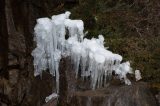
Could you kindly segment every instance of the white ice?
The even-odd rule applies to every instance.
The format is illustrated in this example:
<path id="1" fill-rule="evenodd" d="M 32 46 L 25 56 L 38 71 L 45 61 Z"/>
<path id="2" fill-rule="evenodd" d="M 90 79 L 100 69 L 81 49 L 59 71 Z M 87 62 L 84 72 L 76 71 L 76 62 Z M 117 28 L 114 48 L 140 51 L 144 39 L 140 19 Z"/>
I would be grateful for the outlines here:
<path id="1" fill-rule="evenodd" d="M 136 81 L 138 81 L 142 79 L 140 70 L 135 70 L 135 77 Z"/>
<path id="2" fill-rule="evenodd" d="M 56 93 L 52 93 L 52 94 L 46 97 L 45 100 L 46 103 L 49 101 L 53 98 L 57 98 L 58 96 L 58 94 Z"/>
<path id="3" fill-rule="evenodd" d="M 69 12 L 65 12 L 65 13 L 58 15 L 53 15 L 51 19 L 47 18 L 41 18 L 37 19 L 37 23 L 34 29 L 35 33 L 35 37 L 34 39 L 36 42 L 37 47 L 33 50 L 32 55 L 34 58 L 34 67 L 35 69 L 34 76 L 41 75 L 43 70 L 49 69 L 50 73 L 55 77 L 56 77 L 56 81 L 57 93 L 59 92 L 59 63 L 61 58 L 67 55 L 71 57 L 71 62 L 75 71 L 77 77 L 80 70 L 81 70 L 81 76 L 82 78 L 90 76 L 91 80 L 91 85 L 92 89 L 98 88 L 105 84 L 107 80 L 112 74 L 113 70 L 118 75 L 120 80 L 123 80 L 126 84 L 130 85 L 131 83 L 127 77 L 126 76 L 127 73 L 132 73 L 132 70 L 129 62 L 121 63 L 123 57 L 118 54 L 115 54 L 108 50 L 104 47 L 104 39 L 103 35 L 99 35 L 98 38 L 86 39 L 88 38 L 83 38 L 85 34 L 84 33 L 84 24 L 82 20 L 73 20 L 69 19 L 69 17 L 71 13 Z M 69 38 L 65 40 L 65 36 L 69 33 Z"/>

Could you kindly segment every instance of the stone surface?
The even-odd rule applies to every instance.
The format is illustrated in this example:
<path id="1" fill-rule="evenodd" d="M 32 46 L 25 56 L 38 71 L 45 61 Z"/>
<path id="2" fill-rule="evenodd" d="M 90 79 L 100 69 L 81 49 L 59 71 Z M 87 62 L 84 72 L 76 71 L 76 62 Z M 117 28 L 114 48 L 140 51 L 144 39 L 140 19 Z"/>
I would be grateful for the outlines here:
<path id="1" fill-rule="evenodd" d="M 3 72 L 3 76 L 6 77 L 7 77 L 7 73 L 8 74 L 6 70 L 7 68 L 8 63 L 7 65 L 8 61 L 8 40 L 7 25 L 6 21 L 5 6 L 5 0 L 1 0 L 0 3 L 0 70 L 2 74 Z"/>
<path id="2" fill-rule="evenodd" d="M 88 81 L 83 80 L 81 77 L 76 78 L 76 77 L 75 73 L 76 74 L 72 67 L 74 66 L 71 63 L 71 61 L 69 57 L 66 58 L 62 58 L 60 62 L 59 73 L 60 71 L 60 86 L 59 97 L 58 104 L 61 106 L 66 106 L 71 100 L 71 98 L 76 91 L 80 91 L 84 90 L 82 91 L 89 89 L 91 89 L 90 84 L 90 82 Z"/>
<path id="3" fill-rule="evenodd" d="M 57 99 L 51 99 L 50 101 L 43 105 L 44 106 L 57 106 Z"/>
<path id="4" fill-rule="evenodd" d="M 9 55 L 8 53 L 8 65 L 10 66 L 14 66 L 19 64 L 18 61 L 17 56 L 14 56 L 14 55 L 10 53 Z"/>
<path id="5" fill-rule="evenodd" d="M 9 71 L 9 81 L 11 85 L 15 85 L 16 84 L 18 80 L 19 70 L 17 69 L 13 69 Z"/>
<path id="6" fill-rule="evenodd" d="M 120 86 L 118 86 L 110 85 L 109 87 L 92 91 L 91 90 L 82 92 L 76 92 L 72 98 L 72 100 L 69 106 L 157 106 L 156 101 L 154 97 L 149 90 L 147 84 L 143 82 L 138 82 L 140 83 L 134 83 L 133 85 L 129 86 L 124 85 Z"/>
<path id="7" fill-rule="evenodd" d="M 156 100 L 154 96 L 150 91 L 148 84 L 144 82 L 135 82 L 137 83 L 133 83 L 131 86 L 123 85 L 112 84 L 107 86 L 107 87 L 95 90 L 87 90 L 83 91 L 81 90 L 77 90 L 74 92 L 69 91 L 73 94 L 72 95 L 68 94 L 69 90 L 70 89 L 64 89 L 63 93 L 61 90 L 59 101 L 60 99 L 59 103 L 58 101 L 59 106 L 158 106 L 158 102 L 156 102 Z M 55 103 L 58 102 L 54 99 L 52 100 L 51 100 L 43 106 L 55 106 Z M 156 97 L 158 98 L 159 96 L 157 95 Z"/>
<path id="8" fill-rule="evenodd" d="M 160 91 L 156 96 L 157 101 L 160 106 Z"/>
<path id="9" fill-rule="evenodd" d="M 58 102 L 60 103 L 57 103 L 61 106 L 65 106 L 67 103 L 67 99 L 69 91 L 68 93 L 68 91 L 69 85 L 68 87 L 69 83 L 75 82 L 74 81 L 76 80 L 72 80 L 72 81 L 68 83 L 67 72 L 70 71 L 74 71 L 72 70 L 71 69 L 71 68 L 68 63 L 70 62 L 67 62 L 66 64 L 66 60 L 68 59 L 61 59 L 60 63 L 59 72 L 60 75 L 59 80 L 59 101 Z M 74 85 L 76 84 L 74 83 L 71 85 L 75 87 Z M 71 77 L 69 78 L 73 78 L 75 77 Z M 64 66 L 61 65 L 62 63 L 63 65 Z M 71 91 L 73 90 L 71 89 L 70 89 Z"/>
<path id="10" fill-rule="evenodd" d="M 53 79 L 49 73 L 48 72 L 44 72 L 42 78 L 38 77 L 35 78 L 33 73 L 34 71 L 33 66 L 33 62 L 32 64 L 33 59 L 31 56 L 31 51 L 32 51 L 34 47 L 33 40 L 33 32 L 36 21 L 37 18 L 45 16 L 48 16 L 47 9 L 45 5 L 43 4 L 47 3 L 47 1 L 39 0 L 26 0 L 22 1 L 16 0 L 1 0 L 0 3 L 0 58 L 0 105 L 4 105 L 4 104 L 12 106 L 43 106 L 41 105 L 45 103 L 45 97 L 51 94 L 54 89 L 54 83 Z M 52 5 L 51 8 L 57 8 Z M 54 4 L 53 1 L 49 4 Z"/>
<path id="11" fill-rule="evenodd" d="M 34 77 L 33 59 L 30 54 L 34 47 L 33 36 L 34 32 L 33 32 L 36 21 L 37 18 L 50 16 L 54 14 L 61 13 L 65 11 L 65 7 L 70 6 L 69 8 L 73 8 L 76 3 L 81 3 L 78 1 L 81 1 L 82 7 L 84 4 L 84 10 L 77 8 L 81 11 L 75 11 L 78 15 L 83 13 L 84 15 L 78 17 L 86 18 L 86 22 L 91 23 L 86 27 L 94 27 L 95 23 L 93 15 L 97 16 L 96 15 L 96 9 L 92 9 L 95 13 L 90 15 L 90 9 L 86 9 L 85 7 L 91 8 L 85 5 L 82 0 L 66 0 L 0 0 L 0 106 L 41 106 L 44 104 L 44 106 L 56 105 L 57 101 L 53 100 L 49 101 L 46 105 L 45 102 L 45 97 L 49 95 L 53 92 L 55 92 L 55 79 L 47 71 L 43 73 L 43 76 Z M 130 86 L 125 86 L 120 84 L 112 86 L 112 85 L 107 88 L 94 91 L 90 91 L 90 82 L 84 82 L 81 78 L 75 79 L 75 73 L 71 66 L 69 58 L 63 60 L 61 60 L 60 75 L 60 96 L 58 101 L 59 105 L 64 106 L 81 106 L 90 106 L 94 105 L 101 106 L 105 105 L 109 103 L 115 105 L 119 104 L 124 106 L 129 104 L 129 106 L 136 106 L 135 104 L 144 106 L 148 103 L 148 106 L 152 106 L 156 105 L 154 98 L 149 91 L 146 84 L 142 83 L 138 83 L 134 85 Z M 91 4 L 93 0 L 85 0 L 92 1 L 87 4 Z M 100 20 L 106 20 L 105 18 Z M 141 100 L 142 102 L 138 101 Z"/>

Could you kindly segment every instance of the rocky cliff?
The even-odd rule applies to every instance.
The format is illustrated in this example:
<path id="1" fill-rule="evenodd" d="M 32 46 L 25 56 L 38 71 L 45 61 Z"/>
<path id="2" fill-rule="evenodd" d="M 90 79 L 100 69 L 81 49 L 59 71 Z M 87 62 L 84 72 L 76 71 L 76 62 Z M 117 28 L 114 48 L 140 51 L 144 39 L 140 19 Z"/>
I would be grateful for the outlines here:
<path id="1" fill-rule="evenodd" d="M 34 69 L 33 68 L 33 59 L 30 52 L 35 48 L 33 40 L 33 31 L 37 18 L 44 17 L 63 12 L 67 9 L 68 10 L 72 11 L 74 18 L 81 17 L 87 25 L 85 26 L 91 35 L 97 35 L 97 33 L 102 33 L 108 38 L 107 42 L 110 46 L 112 50 L 124 55 L 129 60 L 134 60 L 133 66 L 138 67 L 143 71 L 144 81 L 156 82 L 155 88 L 159 88 L 158 84 L 159 82 L 159 56 L 159 24 L 159 0 L 151 1 L 125 0 L 124 2 L 117 0 L 114 2 L 110 0 L 78 0 L 7 0 L 0 0 L 0 104 L 3 106 L 41 106 L 45 104 L 45 97 L 55 91 L 55 83 L 49 72 L 44 72 L 42 78 L 33 76 Z M 61 59 L 60 76 L 60 94 L 59 100 L 57 103 L 62 106 L 66 105 L 70 106 L 74 105 L 85 106 L 120 106 L 124 104 L 127 106 L 133 105 L 142 106 L 155 106 L 159 104 L 149 90 L 150 86 L 145 83 L 136 83 L 131 86 L 126 86 L 119 84 L 114 86 L 115 82 L 108 87 L 94 91 L 90 90 L 88 82 L 84 82 L 80 79 L 75 80 L 73 70 L 66 64 L 70 64 L 69 59 Z M 55 103 L 55 100 L 49 102 L 53 106 L 52 102 Z M 157 95 L 157 89 L 153 91 Z M 130 37 L 123 36 L 121 35 L 126 35 Z M 122 7 L 122 11 L 118 11 L 121 9 Z M 96 31 L 100 29 L 100 32 Z"/>

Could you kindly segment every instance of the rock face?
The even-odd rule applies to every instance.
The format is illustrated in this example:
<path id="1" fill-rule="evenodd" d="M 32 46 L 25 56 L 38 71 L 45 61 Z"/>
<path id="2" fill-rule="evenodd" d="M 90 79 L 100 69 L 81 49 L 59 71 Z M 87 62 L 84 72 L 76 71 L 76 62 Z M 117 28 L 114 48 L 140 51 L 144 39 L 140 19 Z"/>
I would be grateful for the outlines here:
<path id="1" fill-rule="evenodd" d="M 50 74 L 46 73 L 48 72 L 43 73 L 43 78 L 37 77 L 35 78 L 33 75 L 33 70 L 34 72 L 31 53 L 34 47 L 33 42 L 33 32 L 35 24 L 37 18 L 45 16 L 48 16 L 47 12 L 44 5 L 46 1 L 40 0 L 33 0 L 35 1 L 29 0 L 20 1 L 18 0 L 1 0 L 0 3 L 0 58 L 0 105 L 15 106 L 19 105 L 26 106 L 42 106 L 42 104 L 44 104 L 45 97 L 49 95 L 53 90 L 54 92 L 54 84 L 53 79 Z M 52 5 L 55 8 L 54 6 Z"/>
<path id="2" fill-rule="evenodd" d="M 42 106 L 57 106 L 57 100 L 56 99 L 52 99 L 47 103 Z"/>
<path id="3" fill-rule="evenodd" d="M 90 82 L 86 82 L 80 78 L 76 79 L 74 70 L 72 70 L 72 66 L 70 63 L 70 59 L 68 58 L 63 58 L 60 63 L 60 88 L 59 99 L 57 103 L 61 106 L 157 106 L 156 100 L 155 98 L 150 91 L 148 84 L 143 82 L 134 83 L 130 86 L 118 83 L 118 84 L 114 81 L 109 81 L 107 86 L 104 88 L 98 89 L 93 91 L 90 87 Z M 56 100 L 54 99 L 55 100 L 50 100 L 49 103 L 46 103 L 45 106 L 50 106 L 51 104 L 55 104 Z"/>
<path id="4" fill-rule="evenodd" d="M 153 96 L 149 90 L 146 83 L 140 82 L 141 83 L 136 83 L 130 86 L 124 86 L 126 85 L 118 86 L 110 85 L 109 87 L 92 91 L 91 90 L 83 92 L 76 92 L 72 98 L 72 100 L 70 104 L 70 106 L 157 106 L 156 102 Z"/>
<path id="5" fill-rule="evenodd" d="M 7 68 L 8 58 L 7 60 L 8 56 L 7 58 L 8 52 L 8 40 L 7 25 L 6 21 L 5 6 L 5 1 L 3 0 L 1 1 L 0 2 L 0 70 L 2 74 L 2 70 L 6 70 Z M 5 75 L 6 78 L 7 71 L 3 71 L 3 72 Z"/>
<path id="6" fill-rule="evenodd" d="M 83 90 L 80 88 L 85 88 L 85 89 L 89 88 L 89 83 L 86 87 L 85 84 L 85 82 L 80 79 L 81 78 L 76 79 L 75 70 L 72 69 L 72 65 L 70 61 L 70 58 L 68 57 L 66 58 L 61 59 L 60 64 L 59 70 L 60 74 L 60 83 L 59 88 L 60 86 L 59 90 L 60 88 L 59 93 L 59 105 L 61 106 L 65 106 L 70 102 L 72 95 L 73 97 L 74 92 L 78 91 L 79 90 Z M 80 82 L 81 80 L 81 84 Z"/>
<path id="7" fill-rule="evenodd" d="M 33 70 L 33 59 L 30 54 L 34 47 L 33 38 L 33 31 L 37 18 L 51 15 L 62 11 L 64 12 L 63 8 L 65 4 L 70 5 L 73 7 L 72 4 L 78 3 L 78 0 L 61 0 L 0 0 L 0 106 L 41 106 L 44 104 L 44 106 L 55 106 L 57 102 L 56 100 L 50 101 L 45 105 L 45 97 L 49 95 L 55 91 L 55 84 L 54 79 L 47 71 L 43 73 L 43 76 L 34 77 Z M 58 102 L 59 105 L 64 106 L 75 106 L 73 105 L 82 106 L 93 106 L 95 105 L 100 106 L 109 105 L 109 104 L 117 106 L 146 106 L 144 105 L 152 106 L 156 106 L 154 98 L 149 91 L 145 83 L 138 83 L 131 86 L 110 86 L 106 88 L 94 91 L 90 91 L 90 82 L 86 82 L 79 78 L 77 80 L 75 77 L 75 73 L 71 66 L 72 66 L 69 61 L 69 58 L 61 60 L 60 73 L 60 96 Z"/>
<path id="8" fill-rule="evenodd" d="M 160 106 L 160 91 L 156 96 L 157 101 Z"/>

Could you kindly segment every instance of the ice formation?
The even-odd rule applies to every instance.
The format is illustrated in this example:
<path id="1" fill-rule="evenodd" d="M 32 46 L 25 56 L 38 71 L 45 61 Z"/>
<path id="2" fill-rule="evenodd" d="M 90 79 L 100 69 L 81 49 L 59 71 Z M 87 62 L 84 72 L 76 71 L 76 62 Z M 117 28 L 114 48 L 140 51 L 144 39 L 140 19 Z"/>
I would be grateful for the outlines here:
<path id="1" fill-rule="evenodd" d="M 140 70 L 135 70 L 135 77 L 136 81 L 138 81 L 142 79 L 141 75 Z"/>
<path id="2" fill-rule="evenodd" d="M 37 23 L 34 29 L 35 33 L 35 38 L 33 39 L 37 42 L 37 47 L 33 50 L 32 55 L 34 58 L 34 65 L 35 69 L 34 76 L 41 75 L 42 71 L 48 69 L 52 75 L 56 77 L 56 81 L 57 93 L 59 90 L 59 70 L 58 70 L 60 59 L 64 56 L 69 56 L 71 57 L 71 61 L 76 74 L 76 77 L 78 77 L 78 73 L 80 70 L 82 78 L 90 76 L 91 80 L 91 85 L 92 89 L 98 88 L 105 84 L 108 78 L 111 77 L 113 71 L 118 75 L 119 79 L 123 80 L 126 84 L 130 85 L 132 83 L 127 79 L 126 74 L 128 73 L 132 73 L 131 69 L 130 64 L 129 62 L 121 63 L 122 62 L 122 58 L 119 54 L 115 54 L 108 50 L 104 47 L 104 36 L 100 35 L 96 38 L 88 39 L 84 38 L 84 24 L 82 20 L 73 20 L 69 19 L 70 12 L 65 12 L 65 13 L 58 15 L 53 15 L 51 19 L 47 18 L 41 18 L 37 19 Z M 64 39 L 67 34 L 69 37 L 68 39 Z"/>
<path id="3" fill-rule="evenodd" d="M 46 97 L 45 100 L 46 103 L 49 101 L 53 98 L 57 98 L 58 96 L 58 94 L 56 93 L 52 93 L 52 94 Z"/>

